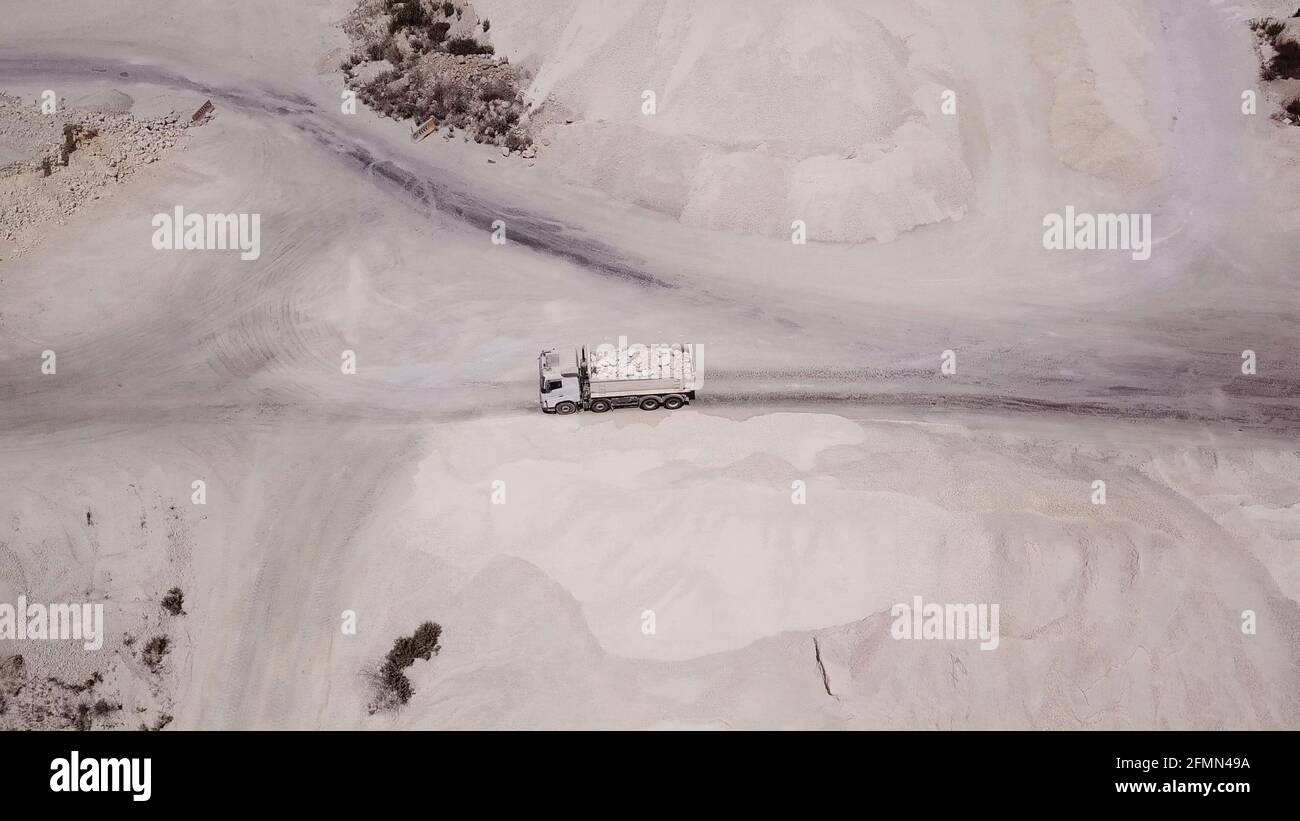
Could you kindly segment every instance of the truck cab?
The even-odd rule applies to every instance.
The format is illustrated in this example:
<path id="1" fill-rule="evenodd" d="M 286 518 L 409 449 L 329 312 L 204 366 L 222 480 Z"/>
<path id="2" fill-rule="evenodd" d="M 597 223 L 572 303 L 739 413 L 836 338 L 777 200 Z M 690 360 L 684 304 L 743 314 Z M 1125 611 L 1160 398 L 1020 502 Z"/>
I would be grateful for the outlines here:
<path id="1" fill-rule="evenodd" d="M 544 413 L 573 414 L 583 406 L 581 382 L 579 375 L 579 358 L 575 350 L 552 349 L 542 351 L 539 357 L 539 402 Z"/>

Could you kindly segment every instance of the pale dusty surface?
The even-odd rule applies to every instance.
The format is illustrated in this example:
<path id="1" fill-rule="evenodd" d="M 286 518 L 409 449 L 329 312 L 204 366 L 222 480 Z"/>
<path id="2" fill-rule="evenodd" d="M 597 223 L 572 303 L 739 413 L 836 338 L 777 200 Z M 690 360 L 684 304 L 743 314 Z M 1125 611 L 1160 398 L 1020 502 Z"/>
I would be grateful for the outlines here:
<path id="1" fill-rule="evenodd" d="M 974 191 L 955 116 L 940 113 L 941 92 L 957 85 L 945 60 L 946 37 L 955 32 L 918 3 L 893 3 L 874 8 L 851 2 L 821 3 L 815 9 L 779 2 L 656 0 L 650 2 L 525 4 L 488 0 L 479 12 L 493 21 L 494 43 L 536 74 L 530 92 L 536 105 L 554 97 L 561 114 L 542 112 L 553 142 L 541 152 L 544 162 L 558 165 L 564 176 L 702 228 L 788 236 L 793 220 L 803 220 L 812 239 L 841 241 L 888 240 L 915 226 L 963 218 Z"/>
<path id="2" fill-rule="evenodd" d="M 35 676 L 106 670 L 123 705 L 176 716 L 172 727 L 1300 727 L 1297 402 L 1300 301 L 1295 288 L 1297 130 L 1238 112 L 1258 70 L 1242 8 L 1166 2 L 1079 20 L 1080 3 L 1050 11 L 1075 17 L 1068 44 L 1040 50 L 1022 4 L 932 4 L 892 3 L 889 21 L 840 26 L 845 38 L 915 36 L 872 54 L 850 90 L 891 89 L 868 99 L 971 174 L 962 218 L 892 222 L 893 243 L 789 245 L 707 205 L 764 196 L 786 226 L 789 183 L 729 195 L 730 165 L 762 161 L 751 134 L 731 155 L 716 149 L 722 122 L 678 120 L 655 145 L 690 137 L 719 173 L 701 176 L 692 218 L 662 214 L 664 202 L 688 203 L 671 173 L 657 191 L 634 164 L 614 163 L 607 181 L 575 175 L 564 151 L 602 150 L 596 117 L 640 140 L 599 95 L 600 47 L 577 39 L 560 63 L 543 50 L 577 18 L 613 41 L 684 6 L 553 3 L 532 47 L 507 13 L 482 2 L 499 50 L 520 52 L 582 118 L 572 143 L 555 136 L 533 169 L 453 141 L 410 145 L 404 125 L 339 113 L 342 2 L 194 4 L 178 28 L 175 2 L 56 2 L 14 9 L 0 38 L 0 90 L 30 100 L 52 85 L 69 99 L 131 100 L 134 117 L 191 111 L 211 95 L 219 115 L 160 163 L 50 230 L 29 256 L 0 263 L 0 596 L 81 597 L 109 602 L 109 634 L 166 632 L 177 644 L 157 675 L 121 644 L 90 658 L 57 647 L 23 648 Z M 709 352 L 703 400 L 684 412 L 543 417 L 536 409 L 536 351 L 618 336 L 701 341 Z M 1041 217 L 1064 207 L 1155 213 L 1153 259 L 1043 251 Z M 261 213 L 263 257 L 152 251 L 150 217 L 179 203 L 189 211 Z M 887 608 L 911 597 L 1001 604 L 1001 646 L 890 640 Z M 410 669 L 416 699 L 399 715 L 368 717 L 362 672 L 424 619 L 443 623 L 443 653 Z M 1139 149 L 1060 141 L 1081 48 L 1098 81 L 1139 94 L 1091 107 L 1086 124 Z M 679 49 L 645 45 L 646 71 L 665 87 L 659 119 L 710 85 L 718 54 L 702 49 L 672 86 Z M 895 98 L 951 79 L 960 91 L 957 138 Z M 777 164 L 813 162 L 812 179 L 839 173 L 838 146 L 816 141 L 791 118 Z M 862 200 L 846 174 L 844 196 L 867 204 L 927 198 L 923 177 Z M 738 72 L 760 78 L 775 70 L 773 52 L 735 48 Z M 156 597 L 174 584 L 186 589 L 186 617 L 160 616 Z M 780 36 L 835 37 L 810 15 L 780 27 Z M 767 14 L 754 13 L 752 43 L 778 37 Z M 849 127 L 807 93 L 830 135 Z M 1240 375 L 1244 348 L 1258 352 L 1259 375 Z M 490 244 L 494 218 L 506 220 L 510 244 Z M 58 352 L 57 375 L 40 374 L 43 350 Z M 1112 54 L 1096 26 L 1125 30 Z M 937 372 L 945 349 L 957 352 L 957 374 Z M 1096 479 L 1107 481 L 1107 505 L 1090 503 Z M 341 633 L 343 611 L 357 613 L 358 635 Z M 193 481 L 206 481 L 206 505 L 191 503 Z M 1242 634 L 1243 610 L 1257 614 L 1257 634 Z M 357 354 L 357 374 L 339 371 L 347 350 Z"/>

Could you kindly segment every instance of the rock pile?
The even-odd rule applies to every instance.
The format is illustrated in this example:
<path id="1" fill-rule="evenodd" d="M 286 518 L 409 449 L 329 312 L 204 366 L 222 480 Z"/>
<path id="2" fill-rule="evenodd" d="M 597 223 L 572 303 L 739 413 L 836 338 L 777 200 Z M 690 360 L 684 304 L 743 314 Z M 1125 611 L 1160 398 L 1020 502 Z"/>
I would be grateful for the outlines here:
<path id="1" fill-rule="evenodd" d="M 20 256 L 39 242 L 45 225 L 61 223 L 87 203 L 109 195 L 112 188 L 144 166 L 152 164 L 181 141 L 187 125 L 174 114 L 155 119 L 136 119 L 131 114 L 62 108 L 55 114 L 43 114 L 39 103 L 0 94 L 0 258 Z"/>
<path id="2" fill-rule="evenodd" d="M 487 36 L 490 21 L 479 19 L 468 1 L 435 3 L 430 0 L 362 0 L 343 26 L 353 41 L 354 53 L 341 64 L 346 82 L 368 106 L 391 118 L 423 123 L 432 117 L 447 134 L 459 128 L 467 140 L 504 147 L 503 153 L 535 156 L 519 70 L 503 57 L 495 55 Z"/>

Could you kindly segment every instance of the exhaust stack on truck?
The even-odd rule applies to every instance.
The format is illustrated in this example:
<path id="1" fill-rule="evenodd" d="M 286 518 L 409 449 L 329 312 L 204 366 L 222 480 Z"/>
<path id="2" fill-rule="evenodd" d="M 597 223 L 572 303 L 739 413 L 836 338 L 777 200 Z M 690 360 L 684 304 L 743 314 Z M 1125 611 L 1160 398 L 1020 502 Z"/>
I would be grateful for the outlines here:
<path id="1" fill-rule="evenodd" d="M 544 350 L 539 356 L 539 404 L 544 412 L 566 415 L 582 410 L 605 412 L 613 408 L 637 406 L 645 410 L 677 409 L 694 399 L 703 379 L 702 345 L 687 343 L 628 345 L 622 337 L 618 345 L 606 343 L 598 346 Z"/>

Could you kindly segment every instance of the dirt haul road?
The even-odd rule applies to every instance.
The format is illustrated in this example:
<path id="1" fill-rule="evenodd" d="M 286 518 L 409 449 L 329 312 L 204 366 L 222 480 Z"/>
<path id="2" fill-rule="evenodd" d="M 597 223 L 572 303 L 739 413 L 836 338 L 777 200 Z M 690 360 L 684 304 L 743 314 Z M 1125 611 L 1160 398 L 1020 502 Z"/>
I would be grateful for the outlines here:
<path id="1" fill-rule="evenodd" d="M 970 408 L 1049 408 L 1093 414 L 1230 421 L 1285 429 L 1300 420 L 1295 364 L 1286 359 L 1271 362 L 1268 375 L 1241 380 L 1235 340 L 1244 319 L 1228 305 L 1215 301 L 1215 315 L 1200 317 L 1186 313 L 1144 321 L 1123 311 L 1080 317 L 1078 309 L 1041 305 L 1028 316 L 1018 307 L 1010 317 L 963 318 L 944 303 L 906 321 L 913 324 L 903 335 L 870 305 L 842 306 L 817 322 L 808 307 L 782 301 L 780 307 L 665 271 L 591 237 L 594 232 L 516 207 L 484 200 L 470 185 L 368 133 L 348 133 L 340 118 L 327 116 L 306 97 L 263 90 L 214 87 L 155 67 L 109 61 L 5 57 L 0 63 L 0 80 L 13 84 L 95 83 L 101 75 L 115 76 L 114 87 L 142 84 L 207 96 L 246 114 L 304 134 L 345 159 L 333 173 L 348 175 L 348 165 L 422 213 L 441 216 L 465 229 L 489 230 L 495 220 L 506 220 L 509 240 L 586 271 L 645 288 L 684 292 L 631 298 L 681 305 L 684 324 L 690 312 L 731 314 L 745 332 L 740 339 L 710 336 L 713 398 L 737 401 L 830 400 Z M 1211 204 L 1178 209 L 1179 226 L 1144 277 L 1160 282 L 1168 265 L 1207 266 L 1206 253 L 1228 254 L 1232 249 L 1206 239 L 1209 228 L 1222 229 L 1222 211 Z M 418 419 L 423 413 L 454 414 L 495 404 L 476 384 L 518 392 L 532 381 L 469 380 L 434 407 L 426 405 L 395 418 Z M 1290 332 L 1293 307 L 1280 302 L 1272 312 L 1253 314 L 1256 346 L 1268 350 L 1293 349 L 1300 338 Z M 960 350 L 973 378 L 940 380 L 937 351 Z M 1234 191 L 1233 186 L 1208 186 L 1200 173 L 1182 175 L 1196 193 Z M 1085 372 L 1063 379 L 1055 365 L 1067 358 L 1090 361 Z M 845 325 L 872 328 L 847 351 L 833 341 L 851 333 Z M 779 369 L 743 368 L 747 361 L 768 362 L 779 359 Z M 753 355 L 775 336 L 781 349 Z M 39 410 L 41 419 L 76 407 Z M 1188 191 L 1174 190 L 1169 198 L 1186 197 Z M 1042 338 L 1042 327 L 1053 328 L 1050 338 Z M 1243 263 L 1220 257 L 1219 265 Z M 504 412 L 519 402 L 495 406 Z"/>

